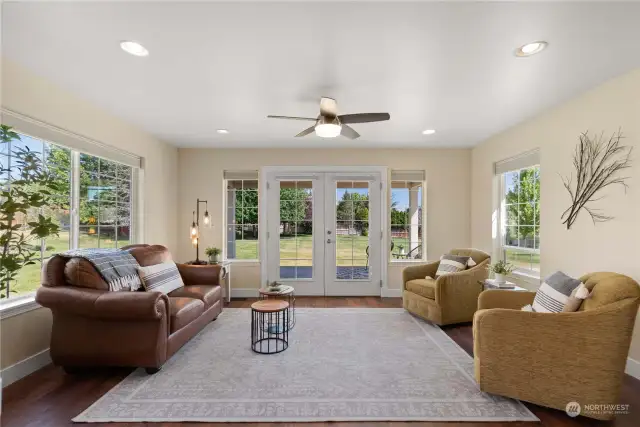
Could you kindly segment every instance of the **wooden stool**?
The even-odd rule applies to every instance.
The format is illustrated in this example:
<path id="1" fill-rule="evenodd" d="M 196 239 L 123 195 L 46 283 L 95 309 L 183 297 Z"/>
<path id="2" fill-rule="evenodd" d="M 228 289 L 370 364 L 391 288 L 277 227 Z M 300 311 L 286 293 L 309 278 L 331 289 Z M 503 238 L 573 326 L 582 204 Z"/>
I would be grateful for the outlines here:
<path id="1" fill-rule="evenodd" d="M 270 299 L 256 302 L 251 305 L 251 347 L 254 352 L 265 354 L 273 354 L 281 352 L 288 348 L 289 314 L 289 303 L 282 300 Z"/>

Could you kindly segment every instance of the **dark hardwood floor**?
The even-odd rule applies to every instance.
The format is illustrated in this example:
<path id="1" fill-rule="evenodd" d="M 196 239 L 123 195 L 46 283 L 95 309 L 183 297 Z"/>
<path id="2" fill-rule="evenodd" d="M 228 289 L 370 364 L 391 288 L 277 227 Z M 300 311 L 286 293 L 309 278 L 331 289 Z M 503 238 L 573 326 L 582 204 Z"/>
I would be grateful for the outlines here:
<path id="1" fill-rule="evenodd" d="M 59 368 L 48 366 L 3 389 L 3 399 L 2 417 L 0 423 L 3 427 L 61 427 L 74 425 L 70 420 L 84 410 L 128 375 L 131 369 L 101 369 L 80 375 L 67 375 Z M 527 404 L 545 427 L 574 427 L 581 426 L 640 427 L 640 381 L 626 375 L 622 392 L 621 403 L 630 404 L 631 414 L 618 416 L 613 422 L 602 422 L 582 417 L 570 418 L 564 412 Z M 402 307 L 401 298 L 357 297 L 298 297 L 296 301 L 298 307 Z M 441 427 L 521 427 L 533 425 L 527 422 L 505 423 L 405 422 L 331 422 L 327 423 L 307 423 L 297 424 L 306 427 L 327 426 L 340 427 L 352 426 L 361 427 L 396 427 L 405 426 L 416 427 L 420 426 Z M 109 427 L 179 427 L 195 427 L 227 425 L 237 427 L 260 426 L 267 423 L 106 423 L 90 425 Z M 446 333 L 471 355 L 472 349 L 472 333 L 470 324 L 443 327 Z M 253 299 L 237 299 L 230 303 L 230 307 L 249 307 Z M 295 423 L 272 423 L 268 425 L 290 426 Z"/>

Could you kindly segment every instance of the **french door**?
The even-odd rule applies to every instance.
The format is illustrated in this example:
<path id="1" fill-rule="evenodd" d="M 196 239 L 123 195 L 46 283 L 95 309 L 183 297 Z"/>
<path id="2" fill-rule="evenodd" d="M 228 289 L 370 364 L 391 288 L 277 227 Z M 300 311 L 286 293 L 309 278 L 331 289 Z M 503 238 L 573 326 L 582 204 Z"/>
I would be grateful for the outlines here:
<path id="1" fill-rule="evenodd" d="M 294 286 L 298 295 L 379 295 L 381 283 L 382 247 L 382 223 L 381 172 L 326 172 L 302 173 L 273 171 L 266 174 L 266 187 L 267 241 L 262 259 L 266 262 L 267 280 L 281 282 Z"/>

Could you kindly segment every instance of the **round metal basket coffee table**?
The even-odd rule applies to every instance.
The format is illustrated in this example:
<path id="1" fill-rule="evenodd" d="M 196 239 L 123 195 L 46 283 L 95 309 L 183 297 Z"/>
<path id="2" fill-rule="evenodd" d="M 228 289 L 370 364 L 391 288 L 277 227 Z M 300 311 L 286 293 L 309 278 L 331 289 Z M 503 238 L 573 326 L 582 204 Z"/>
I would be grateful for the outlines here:
<path id="1" fill-rule="evenodd" d="M 273 354 L 281 352 L 288 348 L 289 324 L 289 302 L 277 299 L 270 299 L 255 302 L 251 306 L 251 347 L 254 352 L 265 354 Z"/>
<path id="2" fill-rule="evenodd" d="M 287 301 L 289 304 L 289 315 L 288 330 L 292 329 L 295 325 L 295 296 L 294 287 L 286 285 L 281 285 L 279 290 L 272 290 L 268 288 L 260 288 L 259 290 L 260 300 L 270 300 L 274 299 Z"/>

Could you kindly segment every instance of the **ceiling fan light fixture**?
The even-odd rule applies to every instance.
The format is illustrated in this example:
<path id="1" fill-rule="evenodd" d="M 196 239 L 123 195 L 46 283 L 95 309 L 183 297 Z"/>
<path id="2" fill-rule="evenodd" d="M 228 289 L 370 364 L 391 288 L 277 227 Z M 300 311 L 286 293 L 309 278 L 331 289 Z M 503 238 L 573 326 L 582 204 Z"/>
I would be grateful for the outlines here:
<path id="1" fill-rule="evenodd" d="M 341 131 L 341 125 L 333 123 L 323 123 L 315 126 L 315 131 L 318 136 L 324 138 L 334 138 L 340 135 Z"/>

